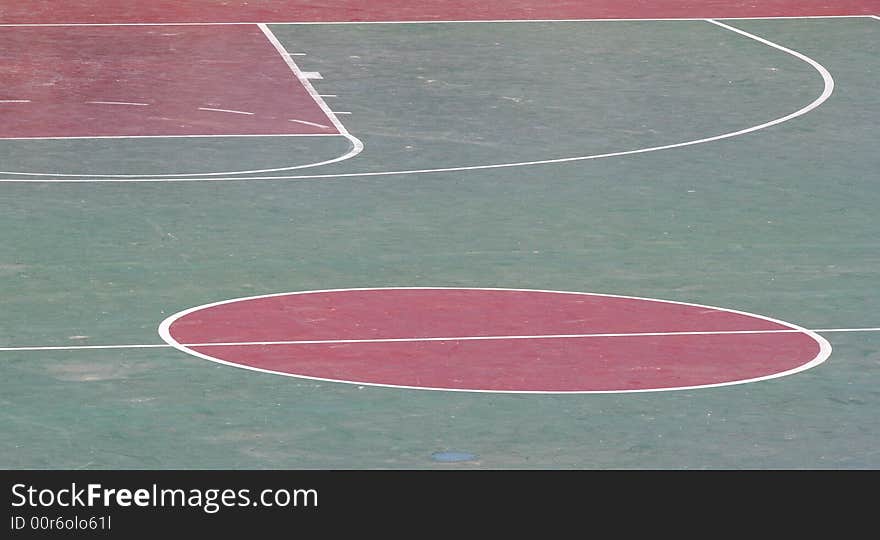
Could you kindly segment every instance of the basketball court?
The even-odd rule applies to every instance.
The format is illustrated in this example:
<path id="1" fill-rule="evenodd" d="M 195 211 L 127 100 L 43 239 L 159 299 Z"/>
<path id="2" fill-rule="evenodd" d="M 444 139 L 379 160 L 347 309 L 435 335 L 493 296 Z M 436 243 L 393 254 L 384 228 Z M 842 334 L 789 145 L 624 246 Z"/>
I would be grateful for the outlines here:
<path id="1" fill-rule="evenodd" d="M 879 4 L 873 1 L 813 2 L 717 0 L 695 9 L 686 2 L 455 2 L 416 4 L 354 0 L 225 3 L 191 0 L 130 7 L 121 2 L 0 3 L 0 356 L 4 469 L 868 469 L 880 466 L 880 290 L 880 239 L 877 137 Z"/>

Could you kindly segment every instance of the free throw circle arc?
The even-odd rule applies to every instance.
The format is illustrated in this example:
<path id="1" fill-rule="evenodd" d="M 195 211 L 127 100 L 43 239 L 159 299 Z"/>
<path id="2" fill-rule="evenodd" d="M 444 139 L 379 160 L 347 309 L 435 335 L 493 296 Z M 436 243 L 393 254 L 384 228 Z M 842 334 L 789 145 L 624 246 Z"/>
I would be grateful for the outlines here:
<path id="1" fill-rule="evenodd" d="M 190 308 L 165 319 L 158 328 L 161 338 L 179 350 L 212 361 L 256 371 L 317 380 L 375 386 L 454 391 L 523 393 L 593 393 L 658 391 L 733 385 L 790 375 L 818 365 L 830 357 L 831 345 L 816 333 L 793 324 L 742 311 L 674 301 L 595 293 L 497 288 L 399 287 L 318 290 L 271 294 L 226 300 Z"/>

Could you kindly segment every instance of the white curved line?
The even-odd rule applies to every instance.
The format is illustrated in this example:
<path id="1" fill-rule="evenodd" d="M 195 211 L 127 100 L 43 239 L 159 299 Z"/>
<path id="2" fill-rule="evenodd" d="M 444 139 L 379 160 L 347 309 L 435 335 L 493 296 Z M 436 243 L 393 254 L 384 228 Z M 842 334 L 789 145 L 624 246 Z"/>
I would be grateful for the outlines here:
<path id="1" fill-rule="evenodd" d="M 158 334 L 167 344 L 187 354 L 213 362 L 241 369 L 295 378 L 347 384 L 405 389 L 459 392 L 517 394 L 587 394 L 636 393 L 687 390 L 728 386 L 763 381 L 790 375 L 812 368 L 824 362 L 830 357 L 832 350 L 830 343 L 816 332 L 787 322 L 748 312 L 712 306 L 667 300 L 610 294 L 533 289 L 478 287 L 369 287 L 361 288 L 330 289 L 276 293 L 237 298 L 210 303 L 190 308 L 171 315 L 161 322 L 158 328 Z M 679 305 L 722 311 L 746 316 L 772 322 L 789 328 L 793 331 L 807 335 L 819 344 L 819 351 L 813 359 L 795 368 L 764 376 L 728 382 L 678 387 L 622 390 L 556 391 L 538 391 L 466 389 L 385 384 L 307 376 L 271 370 L 225 361 L 191 349 L 189 345 L 179 343 L 170 333 L 170 327 L 177 320 L 191 313 L 220 305 L 264 298 L 333 292 L 372 291 L 385 291 L 388 290 L 453 290 L 531 292 L 576 295 L 636 300 Z"/>
<path id="2" fill-rule="evenodd" d="M 703 19 L 707 22 L 749 38 L 793 56 L 813 67 L 821 75 L 824 84 L 823 91 L 815 100 L 795 112 L 767 122 L 747 128 L 711 137 L 678 143 L 633 150 L 574 157 L 497 164 L 440 168 L 310 175 L 296 175 L 249 177 L 209 177 L 191 178 L 187 177 L 167 178 L 161 177 L 121 179 L 20 179 L 0 179 L 0 182 L 108 182 L 139 181 L 162 182 L 206 181 L 263 180 L 291 180 L 324 179 L 455 172 L 565 163 L 640 154 L 686 147 L 736 137 L 778 125 L 806 114 L 820 106 L 832 95 L 835 83 L 829 71 L 819 63 L 806 55 L 713 19 Z M 315 90 L 308 84 L 310 92 Z"/>
<path id="3" fill-rule="evenodd" d="M 9 171 L 0 171 L 0 174 L 18 174 L 32 176 L 56 176 L 65 178 L 25 179 L 0 179 L 0 181 L 15 182 L 88 182 L 177 181 L 177 178 L 164 178 L 167 177 L 187 177 L 180 180 L 211 180 L 210 175 L 239 174 L 248 174 L 306 169 L 328 165 L 350 159 L 361 153 L 364 149 L 364 143 L 346 131 L 337 134 L 349 141 L 350 147 L 347 152 L 334 158 L 323 161 L 293 166 L 252 170 L 199 173 L 185 173 L 149 175 L 145 174 L 88 174 L 23 172 Z M 81 137 L 85 139 L 112 138 L 118 137 Z M 319 133 L 312 135 L 302 135 L 303 137 L 314 136 L 325 136 Z M 188 138 L 199 138 L 204 136 L 180 136 Z M 162 138 L 162 136 L 154 136 L 153 138 Z M 261 135 L 267 137 L 272 137 L 272 135 Z M 228 137 L 236 137 L 234 134 Z M 226 137 L 222 135 L 217 137 Z"/>

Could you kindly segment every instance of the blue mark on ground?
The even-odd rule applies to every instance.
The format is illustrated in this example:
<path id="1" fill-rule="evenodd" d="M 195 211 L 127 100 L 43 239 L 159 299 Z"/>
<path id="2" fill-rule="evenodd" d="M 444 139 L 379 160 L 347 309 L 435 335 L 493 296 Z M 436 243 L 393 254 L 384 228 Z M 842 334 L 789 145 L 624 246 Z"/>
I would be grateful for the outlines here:
<path id="1" fill-rule="evenodd" d="M 457 451 L 445 451 L 441 452 L 436 452 L 432 454 L 432 460 L 439 462 L 455 462 L 474 461 L 478 458 L 475 454 Z"/>

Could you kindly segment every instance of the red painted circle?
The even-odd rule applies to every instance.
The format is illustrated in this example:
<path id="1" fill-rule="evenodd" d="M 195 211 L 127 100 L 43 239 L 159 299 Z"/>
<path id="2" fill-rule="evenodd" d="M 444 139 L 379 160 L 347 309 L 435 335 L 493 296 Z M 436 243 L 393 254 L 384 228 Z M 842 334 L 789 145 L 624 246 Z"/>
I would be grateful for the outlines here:
<path id="1" fill-rule="evenodd" d="M 159 329 L 164 339 L 179 348 L 200 357 L 247 368 L 295 376 L 365 384 L 438 389 L 511 392 L 591 392 L 659 390 L 729 384 L 779 376 L 808 368 L 827 359 L 831 348 L 824 339 L 800 327 L 761 316 L 719 308 L 649 299 L 582 293 L 506 289 L 398 288 L 316 291 L 245 298 L 197 307 L 169 317 Z"/>

